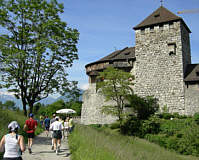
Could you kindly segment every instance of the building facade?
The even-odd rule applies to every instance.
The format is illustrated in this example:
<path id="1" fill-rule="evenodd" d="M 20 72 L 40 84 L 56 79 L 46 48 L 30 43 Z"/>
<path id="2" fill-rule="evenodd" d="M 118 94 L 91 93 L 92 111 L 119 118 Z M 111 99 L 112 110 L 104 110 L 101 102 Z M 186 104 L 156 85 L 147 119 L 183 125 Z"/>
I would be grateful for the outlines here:
<path id="1" fill-rule="evenodd" d="M 165 8 L 161 6 L 139 24 L 133 28 L 135 31 L 135 47 L 124 48 L 123 50 L 116 51 L 105 57 L 95 62 L 86 65 L 86 71 L 89 78 L 89 89 L 83 93 L 83 101 L 81 122 L 84 124 L 96 124 L 111 123 L 115 121 L 115 117 L 104 115 L 100 112 L 100 108 L 107 103 L 113 103 L 111 102 L 105 102 L 103 96 L 97 93 L 95 87 L 96 77 L 98 73 L 110 65 L 132 73 L 135 77 L 133 89 L 136 94 L 143 97 L 148 96 L 153 96 L 158 99 L 160 109 L 166 106 L 170 113 L 178 112 L 179 114 L 192 115 L 196 112 L 199 112 L 199 96 L 197 96 L 199 92 L 199 64 L 191 64 L 191 56 L 189 35 L 191 32 L 182 18 L 177 16 Z"/>

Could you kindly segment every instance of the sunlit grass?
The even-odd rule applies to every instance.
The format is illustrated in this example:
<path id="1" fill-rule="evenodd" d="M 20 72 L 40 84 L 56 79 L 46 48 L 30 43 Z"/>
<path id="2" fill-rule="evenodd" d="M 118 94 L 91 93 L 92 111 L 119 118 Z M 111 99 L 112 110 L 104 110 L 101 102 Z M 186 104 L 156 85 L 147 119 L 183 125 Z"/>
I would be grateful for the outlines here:
<path id="1" fill-rule="evenodd" d="M 199 159 L 199 158 L 190 156 L 185 156 L 179 155 L 174 152 L 171 152 L 164 149 L 155 144 L 149 142 L 145 140 L 133 137 L 125 136 L 121 135 L 117 132 L 113 132 L 113 131 L 108 129 L 104 129 L 101 131 L 95 129 L 88 126 L 77 125 L 73 133 L 69 137 L 69 143 L 71 154 L 72 160 L 195 160 Z"/>

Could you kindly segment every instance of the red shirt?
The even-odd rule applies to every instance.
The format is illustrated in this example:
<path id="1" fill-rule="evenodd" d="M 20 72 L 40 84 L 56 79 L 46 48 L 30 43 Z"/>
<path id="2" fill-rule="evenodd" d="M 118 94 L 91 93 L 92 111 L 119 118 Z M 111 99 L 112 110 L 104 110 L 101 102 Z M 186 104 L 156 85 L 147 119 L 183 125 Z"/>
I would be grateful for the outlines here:
<path id="1" fill-rule="evenodd" d="M 28 130 L 25 132 L 29 133 L 33 133 L 34 132 L 37 125 L 37 121 L 31 118 L 27 120 L 26 120 L 25 124 L 28 126 Z"/>

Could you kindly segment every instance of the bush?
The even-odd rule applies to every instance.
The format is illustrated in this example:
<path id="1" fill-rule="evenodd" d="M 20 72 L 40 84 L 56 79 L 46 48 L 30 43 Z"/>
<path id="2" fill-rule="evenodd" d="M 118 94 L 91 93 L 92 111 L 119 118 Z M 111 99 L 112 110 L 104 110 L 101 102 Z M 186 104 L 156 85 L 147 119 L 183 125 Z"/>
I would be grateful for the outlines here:
<path id="1" fill-rule="evenodd" d="M 133 108 L 133 110 L 136 114 L 138 119 L 142 120 L 146 120 L 147 119 L 156 112 L 158 111 L 159 107 L 158 102 L 157 104 L 157 99 L 154 98 L 150 96 L 143 98 L 136 95 L 129 95 L 127 98 L 130 104 L 128 106 Z"/>
<path id="2" fill-rule="evenodd" d="M 195 113 L 193 117 L 194 121 L 199 125 L 199 113 Z"/>
<path id="3" fill-rule="evenodd" d="M 120 128 L 120 123 L 118 122 L 116 122 L 110 125 L 111 130 L 112 129 L 116 129 Z"/>
<path id="4" fill-rule="evenodd" d="M 150 120 L 145 120 L 142 122 L 141 129 L 142 134 L 143 138 L 146 134 L 158 134 L 160 130 L 160 120 L 157 116 L 153 116 L 148 119 Z"/>
<path id="5" fill-rule="evenodd" d="M 124 121 L 121 127 L 121 133 L 127 135 L 131 135 L 138 136 L 140 135 L 140 131 L 141 121 L 135 116 L 130 116 L 125 120 L 127 121 Z"/>

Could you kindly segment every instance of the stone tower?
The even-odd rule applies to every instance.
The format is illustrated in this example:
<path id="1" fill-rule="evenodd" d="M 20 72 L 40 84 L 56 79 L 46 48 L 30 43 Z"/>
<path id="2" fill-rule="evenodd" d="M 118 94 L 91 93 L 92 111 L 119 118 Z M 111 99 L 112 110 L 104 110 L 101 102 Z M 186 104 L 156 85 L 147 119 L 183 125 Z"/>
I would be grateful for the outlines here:
<path id="1" fill-rule="evenodd" d="M 161 6 L 149 16 L 134 28 L 136 34 L 135 51 L 135 56 L 136 58 L 134 71 L 135 75 L 135 84 L 134 89 L 135 93 L 141 96 L 149 96 L 153 95 L 155 97 L 159 100 L 160 107 L 166 106 L 170 112 L 177 112 L 181 114 L 186 114 L 185 101 L 185 91 L 184 74 L 185 74 L 187 65 L 191 63 L 190 46 L 189 33 L 191 33 L 189 29 L 183 20 L 183 19 L 175 15 L 165 8 Z"/>
<path id="2" fill-rule="evenodd" d="M 113 105 L 113 102 L 105 102 L 104 97 L 96 92 L 96 78 L 98 74 L 110 65 L 132 73 L 135 77 L 133 89 L 136 94 L 140 96 L 153 96 L 157 99 L 161 109 L 162 109 L 165 105 L 170 113 L 178 112 L 179 114 L 192 115 L 199 111 L 199 64 L 191 64 L 190 42 L 189 35 L 191 32 L 181 17 L 179 17 L 165 8 L 161 6 L 149 16 L 136 26 L 134 28 L 136 36 L 135 39 L 135 47 L 127 47 L 121 50 L 116 51 L 101 59 L 86 65 L 86 72 L 89 77 L 89 89 L 83 93 L 83 100 L 81 122 L 84 124 L 94 124 L 113 123 L 117 118 L 101 114 L 100 111 L 103 105 Z"/>

